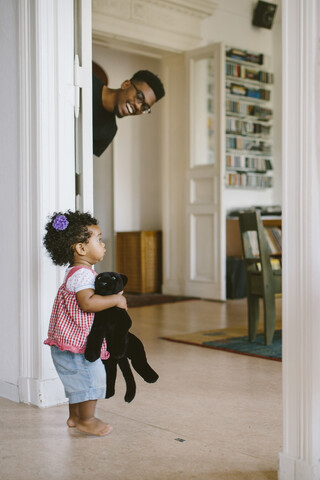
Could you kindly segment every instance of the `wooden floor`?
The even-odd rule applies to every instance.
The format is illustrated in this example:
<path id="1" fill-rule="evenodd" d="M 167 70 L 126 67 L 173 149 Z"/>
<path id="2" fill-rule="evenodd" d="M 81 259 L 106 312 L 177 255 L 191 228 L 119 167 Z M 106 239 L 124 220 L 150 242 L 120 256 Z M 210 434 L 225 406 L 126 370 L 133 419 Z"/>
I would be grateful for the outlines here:
<path id="1" fill-rule="evenodd" d="M 48 480 L 52 479 L 79 480 L 91 478 L 113 480 L 192 480 L 277 480 L 278 454 L 281 450 L 282 435 L 281 380 L 281 363 L 257 358 L 161 340 L 160 336 L 246 324 L 246 300 L 230 300 L 226 303 L 194 300 L 172 304 L 134 308 L 129 312 L 133 321 L 132 331 L 143 340 L 150 363 L 160 376 L 157 383 L 149 385 L 136 375 L 137 395 L 131 404 L 124 403 L 124 382 L 119 374 L 114 398 L 98 401 L 98 416 L 113 425 L 114 429 L 110 436 L 102 438 L 90 437 L 66 427 L 67 405 L 41 409 L 0 399 L 1 414 L 1 480 Z M 277 314 L 280 321 L 281 300 L 277 300 Z"/>

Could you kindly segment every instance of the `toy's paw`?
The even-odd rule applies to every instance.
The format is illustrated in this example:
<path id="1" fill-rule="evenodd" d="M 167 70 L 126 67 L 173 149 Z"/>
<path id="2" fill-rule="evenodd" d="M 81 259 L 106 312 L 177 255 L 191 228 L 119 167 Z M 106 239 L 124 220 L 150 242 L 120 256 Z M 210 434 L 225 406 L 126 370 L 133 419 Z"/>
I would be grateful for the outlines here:
<path id="1" fill-rule="evenodd" d="M 136 393 L 135 389 L 134 391 L 128 392 L 126 392 L 126 394 L 124 398 L 125 401 L 129 403 L 134 399 Z"/>
<path id="2" fill-rule="evenodd" d="M 95 351 L 88 349 L 86 349 L 84 355 L 86 359 L 87 360 L 91 362 L 92 362 L 96 361 L 99 357 L 100 356 L 98 352 L 98 355 Z"/>
<path id="3" fill-rule="evenodd" d="M 148 383 L 154 383 L 158 380 L 159 376 L 149 365 L 144 365 L 143 367 L 135 365 L 134 366 L 134 367 L 141 377 Z"/>
<path id="4" fill-rule="evenodd" d="M 159 376 L 155 371 L 151 371 L 153 372 L 148 372 L 148 374 L 144 377 L 143 377 L 146 382 L 150 383 L 154 383 L 158 380 Z"/>
<path id="5" fill-rule="evenodd" d="M 108 398 L 112 398 L 110 397 L 114 396 L 115 392 L 115 390 L 108 389 L 106 393 L 105 399 L 106 397 L 106 399 Z"/>

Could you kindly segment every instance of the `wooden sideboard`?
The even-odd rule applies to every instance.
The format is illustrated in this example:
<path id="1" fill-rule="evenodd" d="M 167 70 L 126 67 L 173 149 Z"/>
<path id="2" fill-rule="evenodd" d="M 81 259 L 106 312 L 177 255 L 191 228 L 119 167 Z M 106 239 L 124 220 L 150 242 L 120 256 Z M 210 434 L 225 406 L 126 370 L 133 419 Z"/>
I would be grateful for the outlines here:
<path id="1" fill-rule="evenodd" d="M 242 249 L 240 231 L 239 222 L 237 217 L 232 218 L 227 218 L 226 223 L 226 257 L 242 257 Z M 264 217 L 262 219 L 264 226 L 269 227 L 282 227 L 282 222 L 281 217 Z"/>

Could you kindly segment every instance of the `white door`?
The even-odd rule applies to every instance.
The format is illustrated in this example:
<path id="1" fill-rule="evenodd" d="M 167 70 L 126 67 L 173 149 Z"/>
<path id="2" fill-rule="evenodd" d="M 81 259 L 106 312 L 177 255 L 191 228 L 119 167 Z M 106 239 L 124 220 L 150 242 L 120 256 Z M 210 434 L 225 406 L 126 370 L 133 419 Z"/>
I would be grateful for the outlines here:
<path id="1" fill-rule="evenodd" d="M 187 173 L 186 202 L 187 219 L 186 224 L 187 252 L 186 258 L 187 270 L 187 281 L 186 290 L 187 294 L 209 299 L 224 300 L 226 296 L 225 280 L 226 248 L 225 232 L 224 193 L 224 162 L 222 157 L 224 149 L 224 97 L 222 89 L 224 84 L 223 50 L 221 44 L 215 44 L 186 53 L 187 69 L 189 110 L 188 114 L 189 126 L 188 136 L 189 140 Z"/>
<path id="2" fill-rule="evenodd" d="M 170 55 L 163 60 L 164 82 L 166 87 L 163 147 L 163 293 L 188 295 L 209 299 L 224 300 L 226 295 L 225 278 L 226 250 L 224 200 L 224 161 L 222 157 L 224 149 L 224 95 L 222 90 L 224 83 L 223 50 L 222 45 L 216 44 L 188 52 L 186 55 Z"/>
<path id="3" fill-rule="evenodd" d="M 76 158 L 76 207 L 82 211 L 89 211 L 93 214 L 93 164 L 92 141 L 92 43 L 91 20 L 91 0 L 74 0 L 74 72 L 75 94 L 75 115 L 76 119 L 75 132 Z"/>

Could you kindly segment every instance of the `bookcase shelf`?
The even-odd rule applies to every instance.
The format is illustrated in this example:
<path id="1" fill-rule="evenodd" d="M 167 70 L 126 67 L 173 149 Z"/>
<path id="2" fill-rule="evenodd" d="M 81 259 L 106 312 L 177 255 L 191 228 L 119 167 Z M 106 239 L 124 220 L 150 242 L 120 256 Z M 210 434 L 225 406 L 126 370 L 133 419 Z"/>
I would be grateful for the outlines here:
<path id="1" fill-rule="evenodd" d="M 257 134 L 243 134 L 238 132 L 228 131 L 226 132 L 226 136 L 231 137 L 248 138 L 246 139 L 260 140 L 266 142 L 264 143 L 272 144 L 273 142 L 273 140 L 269 140 L 271 139 L 265 135 L 266 136 L 264 136 Z"/>
<path id="2" fill-rule="evenodd" d="M 240 113 L 234 112 L 226 111 L 226 118 L 230 118 L 243 120 L 248 122 L 257 123 L 267 126 L 273 126 L 272 121 L 270 120 L 263 120 L 258 117 L 251 115 L 245 115 Z"/>
<path id="3" fill-rule="evenodd" d="M 270 103 L 270 100 L 265 99 L 261 98 L 252 97 L 244 95 L 241 95 L 233 93 L 228 93 L 227 91 L 226 96 L 227 100 L 228 99 L 246 102 L 247 103 L 252 103 L 260 105 L 261 103 L 266 104 Z"/>
<path id="4" fill-rule="evenodd" d="M 230 75 L 226 75 L 226 80 L 230 82 L 231 83 L 236 83 L 240 81 L 241 81 L 242 84 L 246 84 L 250 86 L 261 88 L 268 87 L 268 90 L 272 84 L 270 83 L 259 80 L 253 80 L 248 78 L 244 78 L 236 76 Z"/>
<path id="5" fill-rule="evenodd" d="M 272 188 L 273 184 L 272 166 L 273 154 L 272 150 L 273 144 L 272 133 L 273 125 L 271 121 L 273 116 L 272 105 L 272 87 L 274 80 L 274 74 L 264 68 L 264 54 L 249 52 L 227 46 L 225 53 L 225 116 L 226 120 L 225 131 L 225 155 L 226 169 L 225 180 L 227 188 L 248 189 L 261 189 Z"/>

